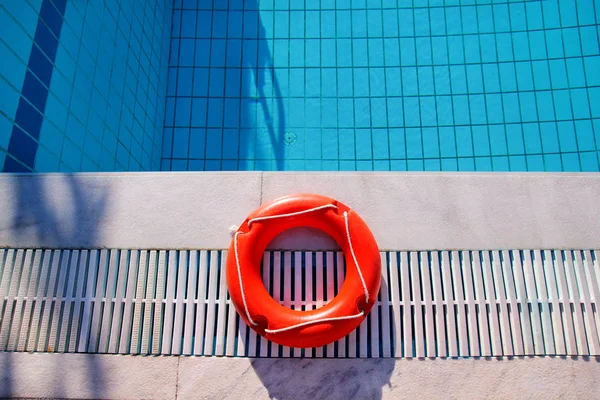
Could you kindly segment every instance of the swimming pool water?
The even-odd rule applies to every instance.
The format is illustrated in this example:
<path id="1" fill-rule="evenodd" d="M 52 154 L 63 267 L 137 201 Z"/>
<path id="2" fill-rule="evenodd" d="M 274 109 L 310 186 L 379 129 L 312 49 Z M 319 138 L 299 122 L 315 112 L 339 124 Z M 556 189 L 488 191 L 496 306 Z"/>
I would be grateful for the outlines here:
<path id="1" fill-rule="evenodd" d="M 287 1 L 240 1 L 221 2 L 176 2 L 174 11 L 162 167 L 166 170 L 238 170 L 395 170 L 598 171 L 600 135 L 600 62 L 598 42 L 598 18 L 600 5 L 590 1 L 391 1 L 387 0 Z"/>
<path id="2" fill-rule="evenodd" d="M 168 0 L 159 10 L 172 13 L 170 44 L 150 59 L 149 72 L 140 72 L 136 55 L 119 80 L 133 87 L 107 106 L 118 116 L 110 129 L 104 124 L 97 158 L 107 162 L 94 161 L 78 138 L 68 151 L 56 151 L 61 168 L 67 158 L 71 170 L 157 169 L 168 170 L 284 170 L 598 171 L 600 154 L 600 3 L 593 0 L 410 0 Z M 114 46 L 130 45 L 149 35 L 140 47 L 154 43 L 169 26 L 135 12 L 139 0 L 103 0 L 100 14 L 114 14 L 119 23 Z M 139 91 L 131 82 L 149 76 L 156 93 L 141 92 L 154 103 L 135 104 Z M 90 66 L 108 64 L 125 55 L 115 52 L 90 60 Z M 122 19 L 113 7 L 120 3 L 129 3 L 125 9 L 135 17 Z M 129 22 L 136 34 L 119 36 Z M 14 121 L 14 113 L 5 112 L 7 126 Z M 156 121 L 165 126 L 160 143 Z M 81 84 L 75 79 L 71 84 L 77 92 Z M 104 143 L 106 132 L 117 132 Z M 161 89 L 166 79 L 166 102 Z M 69 113 L 78 106 L 71 100 Z M 93 87 L 100 86 L 92 73 Z M 72 162 L 72 154 L 79 155 L 79 161 Z M 80 46 L 87 49 L 89 37 Z M 90 116 L 95 109 L 90 100 Z M 61 34 L 59 49 L 65 40 Z"/>

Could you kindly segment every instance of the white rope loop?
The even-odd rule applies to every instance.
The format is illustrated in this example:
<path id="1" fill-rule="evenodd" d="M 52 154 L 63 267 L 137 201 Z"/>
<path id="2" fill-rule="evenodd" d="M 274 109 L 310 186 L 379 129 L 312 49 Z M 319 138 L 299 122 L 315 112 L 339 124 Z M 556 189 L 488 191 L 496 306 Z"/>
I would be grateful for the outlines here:
<path id="1" fill-rule="evenodd" d="M 234 246 L 236 262 L 237 270 L 239 281 L 240 288 L 242 299 L 247 317 L 249 322 L 253 325 L 258 325 L 251 317 L 249 311 L 244 291 L 241 273 L 241 269 L 239 260 L 237 240 L 238 236 L 241 232 L 237 231 L 234 236 Z"/>
<path id="2" fill-rule="evenodd" d="M 349 245 L 351 254 L 359 275 L 365 294 L 367 305 L 369 302 L 369 292 L 360 267 L 357 260 L 353 247 L 349 229 L 348 213 L 345 210 L 344 215 L 346 232 Z"/>
<path id="3" fill-rule="evenodd" d="M 305 322 L 278 329 L 265 329 L 265 333 L 275 334 L 318 323 L 329 322 L 359 318 L 365 315 L 362 309 L 359 314 L 348 316 L 344 316 L 324 318 Z M 249 322 L 253 325 L 259 325 L 251 317 L 249 311 L 244 290 L 239 259 L 237 238 L 242 232 L 237 231 L 234 235 L 234 246 L 237 270 L 242 299 L 246 315 Z M 248 221 L 248 228 L 253 223 L 266 220 L 295 216 L 330 208 L 339 208 L 334 204 L 328 204 L 305 210 L 299 211 L 291 213 L 253 218 Z M 369 303 L 369 294 L 368 289 L 354 251 L 350 234 L 348 215 L 346 210 L 344 214 L 346 233 L 349 246 L 352 257 L 360 278 L 366 298 L 366 303 Z"/>
<path id="4" fill-rule="evenodd" d="M 337 205 L 333 204 L 327 204 L 320 206 L 316 207 L 306 210 L 290 213 L 285 214 L 268 216 L 253 218 L 248 221 L 248 227 L 255 222 L 272 219 L 288 217 L 300 215 L 320 210 L 322 209 L 333 208 L 337 209 Z"/>
<path id="5" fill-rule="evenodd" d="M 293 325 L 288 327 L 277 329 L 265 329 L 265 332 L 270 334 L 279 333 L 310 325 L 318 323 L 353 319 L 362 317 L 364 315 L 364 311 L 361 311 L 359 314 L 348 316 L 333 317 L 320 319 L 312 321 L 305 322 Z"/>

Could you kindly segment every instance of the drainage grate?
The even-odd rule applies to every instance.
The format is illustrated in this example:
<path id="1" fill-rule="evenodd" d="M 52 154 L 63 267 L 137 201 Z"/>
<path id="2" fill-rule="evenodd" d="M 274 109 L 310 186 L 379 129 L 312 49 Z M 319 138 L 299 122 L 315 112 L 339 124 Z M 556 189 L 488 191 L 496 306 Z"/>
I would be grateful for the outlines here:
<path id="1" fill-rule="evenodd" d="M 0 351 L 63 352 L 270 357 L 464 357 L 530 355 L 600 355 L 598 304 L 600 273 L 599 251 L 470 251 L 382 252 L 382 287 L 377 304 L 361 326 L 338 342 L 316 349 L 294 349 L 268 342 L 243 325 L 230 302 L 225 285 L 225 251 L 52 250 L 0 249 Z M 273 252 L 265 253 L 262 267 L 263 281 L 273 297 L 291 308 L 304 310 L 322 306 L 336 294 L 344 278 L 344 258 L 339 252 Z"/>

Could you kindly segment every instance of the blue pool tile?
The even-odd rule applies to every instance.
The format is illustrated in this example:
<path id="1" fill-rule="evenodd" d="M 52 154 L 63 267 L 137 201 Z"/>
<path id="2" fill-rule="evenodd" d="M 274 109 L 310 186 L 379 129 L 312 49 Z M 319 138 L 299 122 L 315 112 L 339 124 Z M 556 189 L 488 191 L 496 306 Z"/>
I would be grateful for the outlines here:
<path id="1" fill-rule="evenodd" d="M 470 95 L 469 98 L 470 112 L 471 122 L 474 124 L 483 124 L 487 122 L 486 108 L 485 101 L 485 97 L 482 95 Z"/>
<path id="2" fill-rule="evenodd" d="M 565 57 L 574 57 L 582 55 L 581 51 L 581 47 L 579 31 L 577 28 L 562 29 L 563 40 L 565 44 Z"/>
<path id="3" fill-rule="evenodd" d="M 60 160 L 56 155 L 49 151 L 45 147 L 41 146 L 38 149 L 35 162 L 35 170 L 38 172 L 55 172 L 59 170 Z"/>
<path id="4" fill-rule="evenodd" d="M 536 93 L 537 107 L 538 116 L 540 121 L 551 121 L 555 119 L 553 99 L 552 98 L 552 93 L 549 91 L 542 91 Z"/>
<path id="5" fill-rule="evenodd" d="M 573 122 L 569 121 L 570 122 L 558 122 L 558 130 L 560 147 L 562 152 L 573 152 L 577 151 L 577 146 L 575 130 Z"/>
<path id="6" fill-rule="evenodd" d="M 333 160 L 338 158 L 338 134 L 337 130 L 333 129 L 323 129 L 321 136 L 322 140 L 322 156 L 324 159 Z"/>
<path id="7" fill-rule="evenodd" d="M 447 128 L 440 128 L 438 133 L 439 137 L 440 147 L 440 153 L 442 157 L 457 157 L 457 144 L 456 142 L 454 128 L 449 127 Z"/>
<path id="8" fill-rule="evenodd" d="M 32 47 L 28 65 L 31 72 L 33 72 L 42 83 L 49 88 L 52 75 L 52 69 L 53 67 L 50 60 L 40 50 L 37 45 L 33 45 Z"/>
<path id="9" fill-rule="evenodd" d="M 532 60 L 542 60 L 547 58 L 547 49 L 546 51 L 547 46 L 545 38 L 545 35 L 543 31 L 534 31 L 529 33 L 529 48 Z"/>
<path id="10" fill-rule="evenodd" d="M 465 59 L 467 63 L 476 63 L 481 62 L 481 52 L 479 42 L 479 38 L 474 35 L 468 35 L 463 38 L 463 40 L 465 51 Z"/>
<path id="11" fill-rule="evenodd" d="M 516 76 L 515 67 L 513 63 L 500 63 L 499 66 L 499 73 L 501 85 L 501 90 L 507 92 L 517 91 L 517 83 Z"/>
<path id="12" fill-rule="evenodd" d="M 372 163 L 372 170 L 375 171 L 390 171 L 390 164 L 389 160 L 374 160 Z"/>
<path id="13" fill-rule="evenodd" d="M 412 159 L 419 158 L 423 158 L 423 149 L 422 134 L 421 129 L 417 128 L 410 128 L 405 130 L 405 135 L 407 154 L 407 158 Z"/>
<path id="14" fill-rule="evenodd" d="M 475 162 L 474 158 L 459 158 L 458 161 L 458 170 L 461 171 L 475 171 Z"/>
<path id="15" fill-rule="evenodd" d="M 171 158 L 172 156 L 173 134 L 173 129 L 171 128 L 165 128 L 164 131 L 163 135 L 162 150 L 162 157 L 165 158 Z"/>
<path id="16" fill-rule="evenodd" d="M 545 153 L 556 153 L 560 152 L 560 148 L 559 144 L 557 127 L 555 123 L 541 123 L 540 126 L 540 133 L 542 145 L 542 151 Z"/>
<path id="17" fill-rule="evenodd" d="M 321 106 L 322 126 L 328 128 L 338 127 L 338 103 L 337 99 L 333 98 L 323 98 L 321 102 Z"/>
<path id="18" fill-rule="evenodd" d="M 600 90 L 599 86 L 594 88 L 589 88 L 588 91 L 590 105 L 591 113 L 593 118 L 600 118 Z"/>
<path id="19" fill-rule="evenodd" d="M 496 45 L 498 53 L 498 61 L 503 62 L 510 61 L 514 61 L 513 43 L 511 34 L 506 33 L 496 34 Z"/>
<path id="20" fill-rule="evenodd" d="M 506 131 L 508 150 L 509 154 L 513 155 L 518 154 L 524 154 L 525 149 L 522 128 L 520 124 L 510 124 L 506 126 Z"/>
<path id="21" fill-rule="evenodd" d="M 508 154 L 508 150 L 507 146 L 505 129 L 503 125 L 492 125 L 488 127 L 489 138 L 491 151 L 492 156 L 504 155 Z"/>
<path id="22" fill-rule="evenodd" d="M 239 169 L 237 160 L 222 160 L 221 169 L 223 171 L 235 171 Z M 196 168 L 192 168 L 192 166 L 188 166 L 189 171 L 190 170 L 199 170 Z M 192 161 L 194 160 L 190 160 L 190 162 Z"/>
<path id="23" fill-rule="evenodd" d="M 467 82 L 466 71 L 465 66 L 450 66 L 450 78 L 452 90 L 454 94 L 462 94 L 467 93 Z"/>
<path id="24" fill-rule="evenodd" d="M 570 91 L 573 110 L 574 118 L 579 119 L 586 118 L 590 118 L 590 114 L 589 101 L 586 89 L 574 89 Z"/>
<path id="25" fill-rule="evenodd" d="M 389 8 L 387 9 L 383 9 L 382 13 L 383 27 L 383 36 L 388 37 L 396 37 L 399 35 L 398 16 L 398 10 L 395 8 Z"/>
<path id="26" fill-rule="evenodd" d="M 513 171 L 526 171 L 527 169 L 527 162 L 525 156 L 509 156 L 509 160 L 510 170 Z"/>
<path id="27" fill-rule="evenodd" d="M 404 99 L 404 122 L 407 127 L 412 127 L 421 126 L 421 119 L 419 103 L 418 98 L 414 97 L 408 97 Z"/>
<path id="28" fill-rule="evenodd" d="M 433 67 L 417 67 L 418 80 L 419 94 L 422 95 L 434 95 L 434 88 Z"/>
<path id="29" fill-rule="evenodd" d="M 477 126 L 473 126 L 471 129 L 472 133 L 474 154 L 477 156 L 490 156 L 490 146 L 488 132 L 487 127 Z"/>
<path id="30" fill-rule="evenodd" d="M 340 159 L 339 164 L 340 171 L 356 171 L 356 161 L 352 160 L 341 160 Z"/>
<path id="31" fill-rule="evenodd" d="M 421 125 L 424 126 L 434 126 L 438 125 L 435 99 L 432 95 L 427 97 L 420 97 L 419 100 L 420 105 Z"/>
<path id="32" fill-rule="evenodd" d="M 538 118 L 536 105 L 535 96 L 533 92 L 519 92 L 519 99 L 521 110 L 521 120 L 524 122 L 531 122 L 538 121 Z"/>
<path id="33" fill-rule="evenodd" d="M 339 156 L 340 160 L 352 160 L 356 159 L 355 152 L 355 135 L 354 130 L 346 129 L 340 129 L 339 132 L 340 137 L 339 144 Z M 340 162 L 341 167 L 341 161 Z"/>
<path id="34" fill-rule="evenodd" d="M 465 59 L 464 52 L 464 48 L 462 38 L 459 36 L 449 36 L 447 38 L 448 44 L 448 48 L 449 60 L 451 64 L 455 64 L 464 63 Z"/>
<path id="35" fill-rule="evenodd" d="M 369 88 L 371 96 L 385 97 L 386 93 L 386 83 L 385 68 L 369 68 Z"/>
<path id="36" fill-rule="evenodd" d="M 500 85 L 499 74 L 497 65 L 489 64 L 484 64 L 482 67 L 483 83 L 484 88 L 485 86 L 485 92 L 500 92 Z"/>
<path id="37" fill-rule="evenodd" d="M 413 67 L 405 67 L 401 69 L 402 94 L 406 96 L 416 95 L 418 94 L 417 75 L 417 69 Z"/>
<path id="38" fill-rule="evenodd" d="M 598 152 L 594 151 L 595 152 L 584 152 L 580 153 L 581 171 L 584 172 L 596 172 L 600 171 L 600 167 L 599 164 L 600 160 L 600 156 Z"/>
<path id="39" fill-rule="evenodd" d="M 593 57 L 584 57 L 585 73 L 586 73 L 587 85 L 592 86 L 600 86 L 600 74 L 597 72 L 600 71 L 600 56 L 595 56 Z"/>
<path id="40" fill-rule="evenodd" d="M 185 126 L 189 125 L 190 121 L 191 113 L 190 115 L 191 109 L 191 98 L 177 98 L 176 104 L 175 115 L 175 126 Z M 214 115 L 213 118 L 217 118 Z"/>
<path id="41" fill-rule="evenodd" d="M 534 82 L 534 86 L 536 90 L 546 90 L 552 87 L 550 79 L 549 64 L 545 61 L 538 61 L 532 63 L 532 67 Z"/>
<path id="42" fill-rule="evenodd" d="M 455 124 L 462 125 L 466 125 L 470 124 L 470 111 L 468 101 L 468 97 L 463 95 L 459 96 L 453 96 L 454 118 Z"/>
<path id="43" fill-rule="evenodd" d="M 36 109 L 26 100 L 22 97 L 20 101 L 16 112 L 15 121 L 20 127 L 32 137 L 37 139 L 39 136 L 43 118 L 42 114 Z"/>
<path id="44" fill-rule="evenodd" d="M 0 149 L 6 150 L 8 147 L 11 135 L 12 128 L 13 122 L 6 117 L 0 113 Z M 0 161 L 0 165 L 4 165 L 2 161 Z"/>
<path id="45" fill-rule="evenodd" d="M 484 172 L 488 172 L 493 171 L 492 163 L 492 159 L 488 157 L 475 157 L 475 170 L 477 171 Z"/>
<path id="46" fill-rule="evenodd" d="M 424 170 L 427 171 L 441 171 L 441 160 L 439 159 L 425 159 L 424 162 Z"/>
<path id="47" fill-rule="evenodd" d="M 412 38 L 400 38 L 400 50 L 402 65 L 407 66 L 412 65 L 416 65 L 416 55 L 415 40 Z"/>
<path id="48" fill-rule="evenodd" d="M 596 55 L 600 53 L 598 37 L 598 32 L 595 26 L 588 26 L 586 27 L 580 27 L 579 31 L 581 38 L 582 51 L 584 56 Z"/>
<path id="49" fill-rule="evenodd" d="M 593 128 L 592 124 L 590 120 L 580 120 L 575 122 L 575 128 L 577 140 L 578 149 L 580 152 L 591 151 L 597 151 L 597 145 L 595 142 Z"/>
<path id="50" fill-rule="evenodd" d="M 321 146 L 316 144 L 321 142 L 321 138 L 322 134 L 320 129 L 311 128 L 309 129 L 305 129 L 304 133 L 305 135 L 305 158 L 308 160 L 319 160 L 323 158 L 322 150 Z M 364 145 L 370 149 L 370 144 L 365 143 Z"/>
<path id="51" fill-rule="evenodd" d="M 407 170 L 410 171 L 423 171 L 424 169 L 424 160 L 420 159 L 421 160 L 407 160 Z"/>
<path id="52" fill-rule="evenodd" d="M 422 65 L 427 65 L 433 63 L 432 52 L 431 38 L 425 38 L 417 37 L 416 42 L 417 64 Z"/>
<path id="53" fill-rule="evenodd" d="M 454 124 L 452 100 L 451 96 L 436 96 L 437 116 L 437 124 L 440 126 L 449 126 Z"/>
<path id="54" fill-rule="evenodd" d="M 581 167 L 578 153 L 561 153 L 563 168 L 563 172 L 581 172 Z"/>
<path id="55" fill-rule="evenodd" d="M 202 129 L 192 128 L 189 133 L 189 157 L 192 159 L 204 159 L 205 157 L 206 129 Z"/>
<path id="56" fill-rule="evenodd" d="M 431 40 L 432 52 L 433 50 L 432 60 L 433 64 L 440 65 L 447 65 L 449 60 L 448 49 L 446 43 L 446 39 L 442 37 L 432 37 Z"/>
<path id="57" fill-rule="evenodd" d="M 377 160 L 386 160 L 390 158 L 389 149 L 389 144 L 388 131 L 385 129 L 375 129 L 371 130 L 373 154 L 373 158 Z"/>
<path id="58" fill-rule="evenodd" d="M 540 135 L 540 129 L 538 124 L 523 124 L 523 133 L 525 148 L 526 153 L 532 154 L 539 153 L 542 151 Z"/>
<path id="59" fill-rule="evenodd" d="M 492 170 L 496 172 L 506 172 L 510 171 L 510 162 L 508 157 L 494 157 L 491 159 L 492 163 Z"/>
<path id="60" fill-rule="evenodd" d="M 528 155 L 526 156 L 527 160 L 527 170 L 533 172 L 541 172 L 545 171 L 544 159 L 542 155 Z"/>
<path id="61" fill-rule="evenodd" d="M 172 157 L 177 158 L 188 158 L 189 154 L 188 153 L 188 146 L 190 139 L 190 134 L 188 128 L 175 128 L 173 136 L 173 146 Z"/>
<path id="62" fill-rule="evenodd" d="M 373 98 L 370 100 L 371 120 L 371 127 L 381 128 L 386 127 L 388 123 L 386 104 L 385 98 Z"/>
<path id="63" fill-rule="evenodd" d="M 485 102 L 487 114 L 487 122 L 491 124 L 501 123 L 504 122 L 504 115 L 502 102 L 502 98 L 500 94 L 489 94 L 485 96 Z"/>
<path id="64" fill-rule="evenodd" d="M 222 159 L 222 129 L 208 129 L 206 133 L 206 153 L 205 157 L 208 159 Z"/>
<path id="65" fill-rule="evenodd" d="M 426 158 L 439 158 L 440 156 L 439 143 L 438 132 L 436 128 L 423 128 L 422 131 L 423 155 Z"/>
<path id="66" fill-rule="evenodd" d="M 390 167 L 392 171 L 406 171 L 408 170 L 407 161 L 405 160 L 391 160 L 390 163 Z"/>
<path id="67" fill-rule="evenodd" d="M 563 167 L 562 166 L 562 160 L 560 154 L 544 154 L 543 156 L 543 160 L 546 172 L 558 172 L 562 171 Z"/>
<path id="68" fill-rule="evenodd" d="M 569 87 L 573 88 L 586 86 L 585 79 L 585 75 L 583 65 L 583 60 L 580 58 L 571 58 L 564 60 L 566 61 L 567 73 L 568 77 Z"/>
<path id="69" fill-rule="evenodd" d="M 519 106 L 519 96 L 515 93 L 506 93 L 502 95 L 503 106 L 504 112 L 505 122 L 509 123 L 520 122 L 521 120 L 520 116 L 521 112 Z"/>
<path id="70" fill-rule="evenodd" d="M 170 171 L 186 171 L 188 168 L 188 160 L 182 160 L 173 159 L 171 162 Z M 209 168 L 208 165 L 209 161 L 206 162 L 207 165 L 206 170 L 219 170 L 219 168 L 218 167 L 214 168 Z"/>
<path id="71" fill-rule="evenodd" d="M 179 68 L 177 76 L 177 96 L 192 96 L 193 78 L 193 68 Z"/>
<path id="72" fill-rule="evenodd" d="M 553 100 L 554 100 L 556 116 L 557 120 L 570 120 L 574 117 L 571 111 L 571 100 L 570 91 L 566 90 L 558 90 L 553 92 Z"/>
<path id="73" fill-rule="evenodd" d="M 389 129 L 389 139 L 390 157 L 393 159 L 402 159 L 406 158 L 406 149 L 405 134 L 405 130 L 396 128 L 397 129 Z"/>
<path id="74" fill-rule="evenodd" d="M 371 129 L 355 129 L 356 145 L 356 158 L 359 160 L 370 160 L 373 158 L 372 149 L 372 144 Z"/>
<path id="75" fill-rule="evenodd" d="M 516 61 L 526 60 L 530 60 L 531 58 L 529 50 L 529 40 L 527 32 L 518 32 L 512 34 L 514 57 Z"/>
<path id="76" fill-rule="evenodd" d="M 38 144 L 33 138 L 24 131 L 15 125 L 12 130 L 12 133 L 8 147 L 8 153 L 27 166 L 33 167 Z"/>
<path id="77" fill-rule="evenodd" d="M 455 158 L 450 158 L 448 159 L 441 159 L 441 170 L 444 171 L 458 171 L 458 160 Z"/>
<path id="78" fill-rule="evenodd" d="M 44 113 L 48 94 L 48 90 L 40 80 L 28 71 L 26 74 L 23 86 L 22 92 L 22 96 L 26 99 L 38 110 L 42 113 Z"/>
<path id="79" fill-rule="evenodd" d="M 519 62 L 515 64 L 518 87 L 519 91 L 533 90 L 534 88 L 533 74 L 531 66 L 531 63 L 527 62 Z"/>

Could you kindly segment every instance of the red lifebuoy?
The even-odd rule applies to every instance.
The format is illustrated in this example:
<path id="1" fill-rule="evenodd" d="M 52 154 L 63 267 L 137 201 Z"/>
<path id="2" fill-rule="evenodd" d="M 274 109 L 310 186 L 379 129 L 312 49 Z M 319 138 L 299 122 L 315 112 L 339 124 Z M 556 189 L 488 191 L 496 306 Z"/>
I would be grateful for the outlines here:
<path id="1" fill-rule="evenodd" d="M 371 232 L 364 221 L 346 205 L 328 197 L 312 194 L 302 194 L 283 197 L 263 205 L 251 213 L 235 233 L 229 249 L 226 271 L 228 289 L 234 306 L 246 324 L 267 339 L 282 345 L 294 347 L 318 347 L 340 339 L 356 328 L 363 320 L 376 302 L 381 280 L 381 264 L 378 246 Z M 298 311 L 287 308 L 275 301 L 266 290 L 260 272 L 261 259 L 267 246 L 277 235 L 286 230 L 303 226 L 317 228 L 332 236 L 342 249 L 346 259 L 347 270 L 345 280 L 336 297 L 323 307 L 309 311 Z"/>

